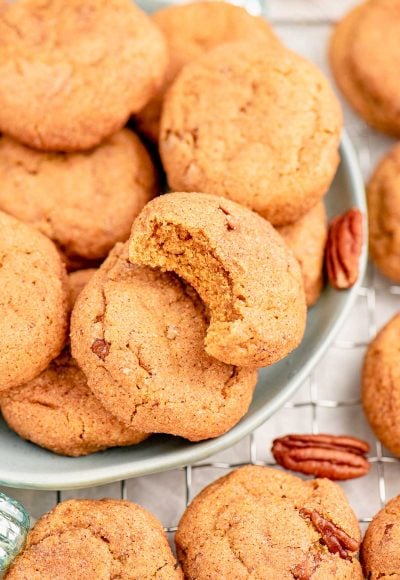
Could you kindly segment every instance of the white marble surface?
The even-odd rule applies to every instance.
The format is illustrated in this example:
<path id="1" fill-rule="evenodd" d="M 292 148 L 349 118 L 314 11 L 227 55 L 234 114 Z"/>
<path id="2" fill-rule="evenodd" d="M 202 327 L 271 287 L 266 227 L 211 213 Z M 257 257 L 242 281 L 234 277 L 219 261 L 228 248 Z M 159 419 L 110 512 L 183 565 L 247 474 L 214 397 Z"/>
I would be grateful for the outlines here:
<path id="1" fill-rule="evenodd" d="M 400 464 L 376 442 L 363 415 L 359 402 L 360 368 L 367 343 L 376 332 L 400 307 L 400 288 L 393 287 L 370 267 L 364 288 L 351 315 L 334 344 L 304 385 L 289 404 L 257 430 L 252 438 L 249 436 L 232 448 L 208 460 L 206 464 L 219 462 L 219 466 L 197 466 L 187 470 L 177 470 L 127 481 L 125 485 L 118 483 L 87 490 L 60 493 L 14 490 L 6 491 L 24 502 L 33 517 L 37 517 L 54 505 L 58 499 L 74 497 L 120 497 L 122 492 L 128 498 L 145 506 L 160 518 L 166 527 L 175 527 L 185 506 L 187 482 L 193 495 L 208 483 L 226 472 L 228 463 L 244 463 L 250 461 L 273 462 L 269 451 L 273 437 L 290 432 L 323 432 L 355 434 L 371 442 L 372 469 L 367 477 L 342 484 L 363 526 L 386 500 L 400 492 Z M 269 0 L 269 13 L 281 38 L 292 48 L 314 60 L 329 75 L 326 59 L 326 47 L 332 25 L 347 9 L 355 4 L 355 0 Z M 344 102 L 346 126 L 358 150 L 363 173 L 367 179 L 377 159 L 390 147 L 392 141 L 371 131 L 348 108 Z"/>

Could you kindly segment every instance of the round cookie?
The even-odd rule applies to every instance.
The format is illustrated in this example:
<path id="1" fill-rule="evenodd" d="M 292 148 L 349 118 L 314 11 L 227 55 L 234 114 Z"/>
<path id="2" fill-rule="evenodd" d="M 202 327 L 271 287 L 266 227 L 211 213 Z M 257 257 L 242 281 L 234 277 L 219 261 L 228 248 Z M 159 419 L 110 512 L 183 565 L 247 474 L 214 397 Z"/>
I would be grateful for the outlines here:
<path id="1" fill-rule="evenodd" d="M 128 428 L 106 411 L 88 388 L 86 378 L 70 355 L 69 348 L 67 346 L 65 351 L 56 359 L 35 379 L 22 386 L 6 390 L 0 397 L 0 409 L 7 425 L 21 437 L 58 454 L 69 456 L 82 456 L 112 447 L 133 445 L 144 440 L 147 435 Z"/>
<path id="2" fill-rule="evenodd" d="M 208 52 L 201 58 L 185 66 L 166 96 L 161 122 L 160 151 L 171 189 L 178 191 L 201 191 L 227 197 L 258 212 L 274 225 L 283 225 L 296 221 L 316 204 L 329 188 L 339 162 L 338 149 L 342 119 L 340 106 L 326 79 L 312 63 L 282 47 L 273 47 L 264 42 L 244 42 L 221 45 Z"/>
<path id="3" fill-rule="evenodd" d="M 158 143 L 160 121 L 163 99 L 167 90 L 183 67 L 217 45 L 229 42 L 244 40 L 261 40 L 273 44 L 279 43 L 270 26 L 264 18 L 251 16 L 244 8 L 224 2 L 211 1 L 207 2 L 194 2 L 183 4 L 173 4 L 152 14 L 152 19 L 162 31 L 167 41 L 169 57 L 169 63 L 163 84 L 156 95 L 135 117 L 136 123 L 141 132 L 154 142 Z"/>
<path id="4" fill-rule="evenodd" d="M 54 0 L 50 2 L 43 0 L 20 0 L 0 12 L 0 130 L 30 146 L 49 151 L 74 151 L 92 148 L 122 127 L 132 113 L 139 111 L 156 92 L 162 81 L 167 64 L 167 48 L 162 34 L 148 16 L 130 0 L 86 0 L 84 4 L 79 0 Z"/>
<path id="5" fill-rule="evenodd" d="M 71 340 L 73 355 L 87 376 L 89 387 L 105 407 L 128 426 L 139 431 L 169 433 L 195 441 L 218 436 L 230 429 L 246 412 L 251 401 L 257 378 L 257 371 L 223 364 L 206 354 L 203 346 L 207 323 L 203 305 L 193 291 L 172 274 L 133 265 L 128 261 L 127 245 L 118 245 L 79 296 L 72 315 Z"/>
<path id="6" fill-rule="evenodd" d="M 223 198 L 212 195 L 195 193 L 171 193 L 152 200 L 134 222 L 129 243 L 129 257 L 132 262 L 174 272 L 195 288 L 210 312 L 210 322 L 205 339 L 205 348 L 208 354 L 226 363 L 250 367 L 267 366 L 283 358 L 302 341 L 306 320 L 306 306 L 301 271 L 293 255 L 274 228 L 264 219 L 242 206 Z"/>
<path id="7" fill-rule="evenodd" d="M 369 242 L 371 256 L 380 271 L 395 282 L 400 282 L 400 144 L 397 144 L 382 160 L 378 165 L 367 187 L 368 214 L 369 220 Z"/>
<path id="8" fill-rule="evenodd" d="M 0 211 L 0 391 L 22 384 L 38 376 L 60 352 L 64 344 L 67 326 L 68 296 L 65 268 L 53 243 L 40 233 L 10 216 Z"/>
<path id="9" fill-rule="evenodd" d="M 387 503 L 387 505 L 376 514 L 368 528 L 363 541 L 361 549 L 361 559 L 365 577 L 369 580 L 394 580 L 400 578 L 400 496 L 398 496 Z"/>
<path id="10" fill-rule="evenodd" d="M 378 439 L 394 454 L 400 458 L 400 360 L 399 355 L 400 333 L 400 314 L 398 314 L 384 326 L 369 346 L 364 362 L 362 378 L 362 399 L 363 407 L 369 422 Z"/>
<path id="11" fill-rule="evenodd" d="M 342 580 L 362 579 L 361 567 L 357 558 L 361 537 L 357 521 L 340 486 L 326 479 L 318 479 L 306 481 L 281 471 L 265 467 L 246 466 L 219 479 L 204 489 L 192 502 L 186 510 L 179 524 L 175 539 L 178 557 L 186 579 L 206 580 L 212 578 L 258 579 L 277 578 L 284 580 L 313 578 L 318 579 L 336 578 Z"/>
<path id="12" fill-rule="evenodd" d="M 277 228 L 278 231 L 294 254 L 300 265 L 304 284 L 307 306 L 310 307 L 316 303 L 321 293 L 323 285 L 323 278 L 324 256 L 328 230 L 326 210 L 324 204 L 320 202 L 295 223 Z"/>
<path id="13" fill-rule="evenodd" d="M 103 258 L 118 241 L 125 241 L 129 236 L 131 224 L 144 205 L 155 195 L 157 184 L 156 171 L 149 155 L 137 136 L 127 129 L 123 129 L 89 152 L 69 154 L 44 153 L 28 148 L 5 136 L 0 137 L 0 210 L 10 214 L 24 222 L 29 223 L 51 238 L 67 257 L 68 262 L 81 258 L 88 260 Z"/>
<path id="14" fill-rule="evenodd" d="M 393 71 L 400 59 L 400 49 L 398 41 L 398 31 L 400 23 L 400 0 L 369 0 L 350 11 L 337 26 L 332 37 L 330 48 L 330 61 L 337 84 L 353 107 L 372 127 L 395 136 L 400 136 L 400 82 Z"/>
<path id="15" fill-rule="evenodd" d="M 51 511 L 39 519 L 28 535 L 26 546 L 13 563 L 5 576 L 5 580 L 73 580 L 109 580 L 114 577 L 123 580 L 130 580 L 134 578 L 168 580 L 182 579 L 183 577 L 169 546 L 168 541 L 161 524 L 150 512 L 131 502 L 111 499 L 95 500 L 79 500 L 75 499 L 60 503 Z"/>

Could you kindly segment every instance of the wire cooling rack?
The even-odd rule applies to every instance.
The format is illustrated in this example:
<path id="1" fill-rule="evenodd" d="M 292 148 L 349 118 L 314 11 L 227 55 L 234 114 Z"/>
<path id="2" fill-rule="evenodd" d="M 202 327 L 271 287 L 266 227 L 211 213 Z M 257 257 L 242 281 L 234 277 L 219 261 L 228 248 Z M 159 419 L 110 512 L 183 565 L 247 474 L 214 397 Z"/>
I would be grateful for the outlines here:
<path id="1" fill-rule="evenodd" d="M 376 333 L 400 307 L 400 286 L 391 285 L 370 266 L 364 284 L 360 289 L 355 307 L 336 340 L 292 400 L 253 433 L 233 447 L 204 462 L 183 468 L 96 488 L 63 492 L 44 492 L 9 489 L 5 491 L 23 502 L 32 516 L 36 518 L 62 500 L 74 497 L 117 497 L 134 501 L 151 510 L 163 523 L 171 539 L 182 513 L 195 494 L 207 484 L 235 468 L 248 464 L 274 466 L 270 450 L 272 439 L 290 432 L 307 433 L 327 432 L 337 434 L 351 434 L 367 440 L 371 448 L 370 458 L 371 468 L 369 475 L 359 479 L 341 483 L 358 517 L 363 530 L 388 499 L 400 492 L 400 461 L 393 457 L 374 437 L 363 414 L 359 397 L 362 360 L 367 346 Z M 326 61 L 326 45 L 333 21 L 354 4 L 356 0 L 342 0 L 334 3 L 323 0 L 269 0 L 269 13 L 278 33 L 289 46 L 313 60 L 330 76 Z M 347 129 L 357 150 L 362 171 L 366 180 L 380 156 L 391 146 L 392 141 L 373 132 L 343 104 Z"/>

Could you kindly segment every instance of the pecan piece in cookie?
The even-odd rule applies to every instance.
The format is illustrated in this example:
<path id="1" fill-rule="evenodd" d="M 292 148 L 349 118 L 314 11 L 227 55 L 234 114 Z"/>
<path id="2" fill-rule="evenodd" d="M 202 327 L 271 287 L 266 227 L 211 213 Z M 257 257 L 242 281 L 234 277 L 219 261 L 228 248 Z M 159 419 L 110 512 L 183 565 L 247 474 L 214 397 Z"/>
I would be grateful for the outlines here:
<path id="1" fill-rule="evenodd" d="M 304 508 L 300 510 L 300 515 L 306 518 L 309 518 L 316 529 L 321 535 L 323 541 L 330 552 L 336 554 L 337 552 L 342 559 L 351 559 L 349 552 L 357 552 L 359 548 L 359 542 L 351 537 L 345 532 L 339 528 L 330 521 L 324 518 L 321 514 L 314 510 Z"/>
<path id="2" fill-rule="evenodd" d="M 310 475 L 328 478 L 332 480 L 344 480 L 360 477 L 368 473 L 370 466 L 368 461 L 364 456 L 369 450 L 369 445 L 365 442 L 353 437 L 338 436 L 322 434 L 318 435 L 289 435 L 273 440 L 272 453 L 278 464 L 288 469 Z"/>
<path id="3" fill-rule="evenodd" d="M 98 356 L 98 357 L 104 361 L 108 354 L 109 354 L 110 345 L 111 344 L 101 339 L 96 339 L 93 343 L 91 347 L 92 352 Z"/>
<path id="4" fill-rule="evenodd" d="M 362 214 L 357 208 L 353 208 L 342 215 L 336 217 L 330 224 L 326 249 L 326 267 L 329 280 L 332 286 L 337 289 L 347 289 L 354 285 L 358 277 L 359 271 L 359 259 L 361 254 L 363 237 L 362 222 Z"/>
<path id="5" fill-rule="evenodd" d="M 192 501 L 181 518 L 175 538 L 178 559 L 182 565 L 185 580 L 235 579 L 320 580 L 334 579 L 341 580 L 362 580 L 361 567 L 357 557 L 361 536 L 356 517 L 339 485 L 327 479 L 305 481 L 281 470 L 258 466 L 245 466 L 213 482 Z"/>

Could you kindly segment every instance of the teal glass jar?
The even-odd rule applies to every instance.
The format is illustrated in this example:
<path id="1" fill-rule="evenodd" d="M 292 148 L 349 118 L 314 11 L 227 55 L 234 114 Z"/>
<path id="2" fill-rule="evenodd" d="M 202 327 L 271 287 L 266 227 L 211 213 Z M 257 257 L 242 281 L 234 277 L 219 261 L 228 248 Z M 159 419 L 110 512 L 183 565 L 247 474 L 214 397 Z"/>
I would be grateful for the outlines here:
<path id="1" fill-rule="evenodd" d="M 23 506 L 15 500 L 0 492 L 0 575 L 10 564 L 25 544 L 27 534 L 30 527 L 30 520 L 28 515 Z"/>

